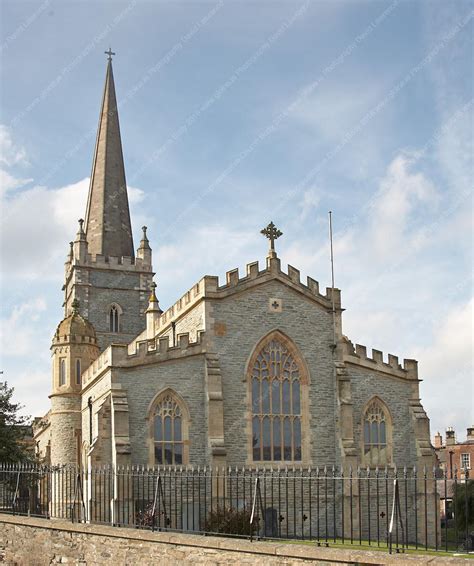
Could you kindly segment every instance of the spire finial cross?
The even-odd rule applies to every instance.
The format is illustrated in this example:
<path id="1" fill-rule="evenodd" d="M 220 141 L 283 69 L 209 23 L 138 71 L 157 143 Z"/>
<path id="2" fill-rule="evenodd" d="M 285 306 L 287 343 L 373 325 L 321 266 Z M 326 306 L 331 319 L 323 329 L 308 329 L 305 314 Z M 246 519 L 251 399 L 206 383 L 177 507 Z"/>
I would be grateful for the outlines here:
<path id="1" fill-rule="evenodd" d="M 270 242 L 270 248 L 269 252 L 271 257 L 276 257 L 275 246 L 274 241 L 284 234 L 276 227 L 272 220 L 267 227 L 261 230 L 261 234 L 268 238 Z"/>
<path id="2" fill-rule="evenodd" d="M 114 52 L 113 53 L 110 46 L 109 49 L 109 50 L 104 52 L 107 56 L 108 54 L 108 61 L 111 61 L 113 56 L 117 54 Z"/>

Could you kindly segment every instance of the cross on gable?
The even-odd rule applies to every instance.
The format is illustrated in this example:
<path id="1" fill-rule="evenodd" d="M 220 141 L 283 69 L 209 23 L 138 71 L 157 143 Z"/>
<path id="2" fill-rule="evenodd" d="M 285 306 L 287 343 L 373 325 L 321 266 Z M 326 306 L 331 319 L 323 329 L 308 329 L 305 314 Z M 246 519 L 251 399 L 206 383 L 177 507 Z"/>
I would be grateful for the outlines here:
<path id="1" fill-rule="evenodd" d="M 284 234 L 276 227 L 272 221 L 268 225 L 268 226 L 261 230 L 261 234 L 268 238 L 270 242 L 270 251 L 272 255 L 275 255 L 275 247 L 274 243 L 276 239 L 277 239 Z"/>

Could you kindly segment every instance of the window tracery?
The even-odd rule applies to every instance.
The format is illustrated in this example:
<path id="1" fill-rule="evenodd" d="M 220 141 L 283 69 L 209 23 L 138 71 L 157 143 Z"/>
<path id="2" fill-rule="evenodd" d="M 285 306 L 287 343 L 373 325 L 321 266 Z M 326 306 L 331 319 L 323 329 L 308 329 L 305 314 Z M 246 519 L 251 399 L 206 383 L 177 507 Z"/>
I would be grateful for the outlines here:
<path id="1" fill-rule="evenodd" d="M 373 399 L 366 408 L 363 418 L 363 453 L 364 463 L 371 465 L 384 465 L 389 463 L 391 458 L 389 437 L 391 432 L 390 425 L 390 419 L 387 410 L 379 399 Z"/>
<path id="2" fill-rule="evenodd" d="M 259 351 L 251 368 L 251 401 L 252 423 L 252 461 L 293 461 L 297 462 L 302 460 L 302 405 L 300 368 L 293 354 L 282 341 L 275 337 L 267 342 Z"/>
<path id="3" fill-rule="evenodd" d="M 169 392 L 160 397 L 156 404 L 153 413 L 153 435 L 154 463 L 158 465 L 180 465 L 185 463 L 185 456 L 184 451 L 185 443 L 183 426 L 184 416 L 183 411 L 178 401 L 172 393 Z"/>

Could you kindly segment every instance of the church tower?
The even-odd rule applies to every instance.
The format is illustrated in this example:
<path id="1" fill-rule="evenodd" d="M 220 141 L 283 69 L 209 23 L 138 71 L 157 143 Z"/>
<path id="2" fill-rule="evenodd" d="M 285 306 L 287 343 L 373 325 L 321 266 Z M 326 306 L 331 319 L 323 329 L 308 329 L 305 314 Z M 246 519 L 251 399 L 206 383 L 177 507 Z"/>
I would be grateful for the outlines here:
<path id="1" fill-rule="evenodd" d="M 91 175 L 85 218 L 85 223 L 81 218 L 75 241 L 71 243 L 71 249 L 66 263 L 64 308 L 66 317 L 71 314 L 73 301 L 78 300 L 81 306 L 81 313 L 95 328 L 99 347 L 102 352 L 110 343 L 128 343 L 146 328 L 146 311 L 153 277 L 151 248 L 146 234 L 146 227 L 143 227 L 143 235 L 136 256 L 134 250 L 117 105 L 111 55 L 109 50 L 106 76 Z"/>

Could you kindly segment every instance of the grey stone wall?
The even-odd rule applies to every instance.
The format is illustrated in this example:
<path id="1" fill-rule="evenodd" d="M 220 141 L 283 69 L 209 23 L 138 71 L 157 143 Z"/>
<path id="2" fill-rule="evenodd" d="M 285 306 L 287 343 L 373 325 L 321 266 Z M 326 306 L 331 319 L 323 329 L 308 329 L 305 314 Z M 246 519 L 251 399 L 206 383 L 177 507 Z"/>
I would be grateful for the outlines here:
<path id="1" fill-rule="evenodd" d="M 119 269 L 103 269 L 90 266 L 74 266 L 75 274 L 67 281 L 66 298 L 68 305 L 75 296 L 80 302 L 80 311 L 93 325 L 96 331 L 100 349 L 104 350 L 110 343 L 129 343 L 136 336 L 145 329 L 146 322 L 144 313 L 147 307 L 152 277 L 152 273 L 145 273 L 140 271 Z M 114 303 L 119 304 L 123 312 L 120 322 L 120 333 L 110 333 L 108 314 L 110 306 Z"/>
<path id="2" fill-rule="evenodd" d="M 50 428 L 52 441 L 51 444 L 51 464 L 77 464 L 77 447 L 78 445 L 77 434 L 80 434 L 81 424 L 80 401 L 79 395 L 54 395 L 51 399 Z"/>
<path id="3" fill-rule="evenodd" d="M 122 564 L 126 565 L 145 564 L 252 564 L 265 566 L 303 564 L 323 565 L 338 564 L 405 564 L 409 562 L 415 564 L 460 564 L 459 558 L 412 555 L 389 555 L 385 552 L 352 549 L 320 548 L 313 545 L 287 544 L 280 542 L 261 542 L 218 537 L 144 531 L 106 526 L 74 524 L 63 521 L 50 522 L 43 519 L 0 516 L 0 561 L 10 565 L 14 564 L 44 566 L 52 564 L 78 564 L 85 566 L 100 564 Z"/>
<path id="4" fill-rule="evenodd" d="M 378 372 L 372 372 L 368 369 L 347 365 L 348 372 L 351 377 L 352 396 L 354 416 L 354 436 L 356 445 L 362 454 L 362 413 L 367 402 L 376 394 L 388 407 L 393 421 L 392 437 L 393 443 L 393 463 L 399 467 L 416 465 L 417 459 L 413 427 L 409 409 L 409 401 L 411 397 L 412 387 L 411 383 L 387 376 Z"/>
<path id="5" fill-rule="evenodd" d="M 109 370 L 83 392 L 81 402 L 82 441 L 89 445 L 90 433 L 90 422 L 88 402 L 90 396 L 93 402 L 92 411 L 93 416 L 92 421 L 92 438 L 96 438 L 101 424 L 99 415 L 100 409 L 110 394 L 111 382 L 111 370 Z M 109 434 L 108 440 L 109 447 L 104 446 L 104 442 L 100 442 L 100 449 L 98 445 L 95 451 L 95 456 L 99 456 L 99 452 L 109 453 L 111 449 L 111 439 Z M 101 463 L 112 463 L 110 459 Z"/>
<path id="6" fill-rule="evenodd" d="M 190 341 L 195 342 L 197 338 L 198 331 L 205 330 L 204 302 L 201 302 L 176 321 L 175 328 L 176 339 L 177 341 L 180 334 L 189 333 Z M 170 345 L 173 345 L 172 328 L 168 327 L 160 336 L 168 336 L 170 341 Z"/>
<path id="7" fill-rule="evenodd" d="M 222 375 L 224 403 L 225 441 L 227 449 L 227 462 L 231 465 L 241 465 L 248 461 L 248 434 L 246 428 L 248 393 L 245 371 L 248 360 L 259 340 L 271 331 L 277 329 L 284 333 L 296 344 L 310 371 L 309 399 L 310 409 L 310 439 L 311 449 L 308 463 L 312 465 L 328 465 L 337 464 L 335 431 L 336 419 L 335 389 L 331 348 L 332 338 L 332 316 L 322 308 L 278 281 L 271 281 L 254 289 L 219 300 L 212 301 L 211 315 L 216 325 L 225 325 L 225 336 L 214 336 L 214 347 L 219 356 Z M 282 299 L 282 312 L 270 312 L 269 298 Z"/>
<path id="8" fill-rule="evenodd" d="M 133 464 L 149 464 L 149 431 L 147 418 L 149 407 L 155 396 L 166 388 L 170 388 L 179 394 L 186 404 L 190 414 L 189 434 L 190 438 L 189 459 L 192 465 L 206 465 L 207 437 L 207 429 L 204 382 L 205 370 L 205 361 L 204 356 L 200 355 L 177 360 L 172 360 L 159 364 L 143 366 L 136 370 L 132 369 L 116 368 L 115 375 L 116 379 L 127 392 L 129 411 L 130 439 L 131 443 L 131 458 Z"/>

